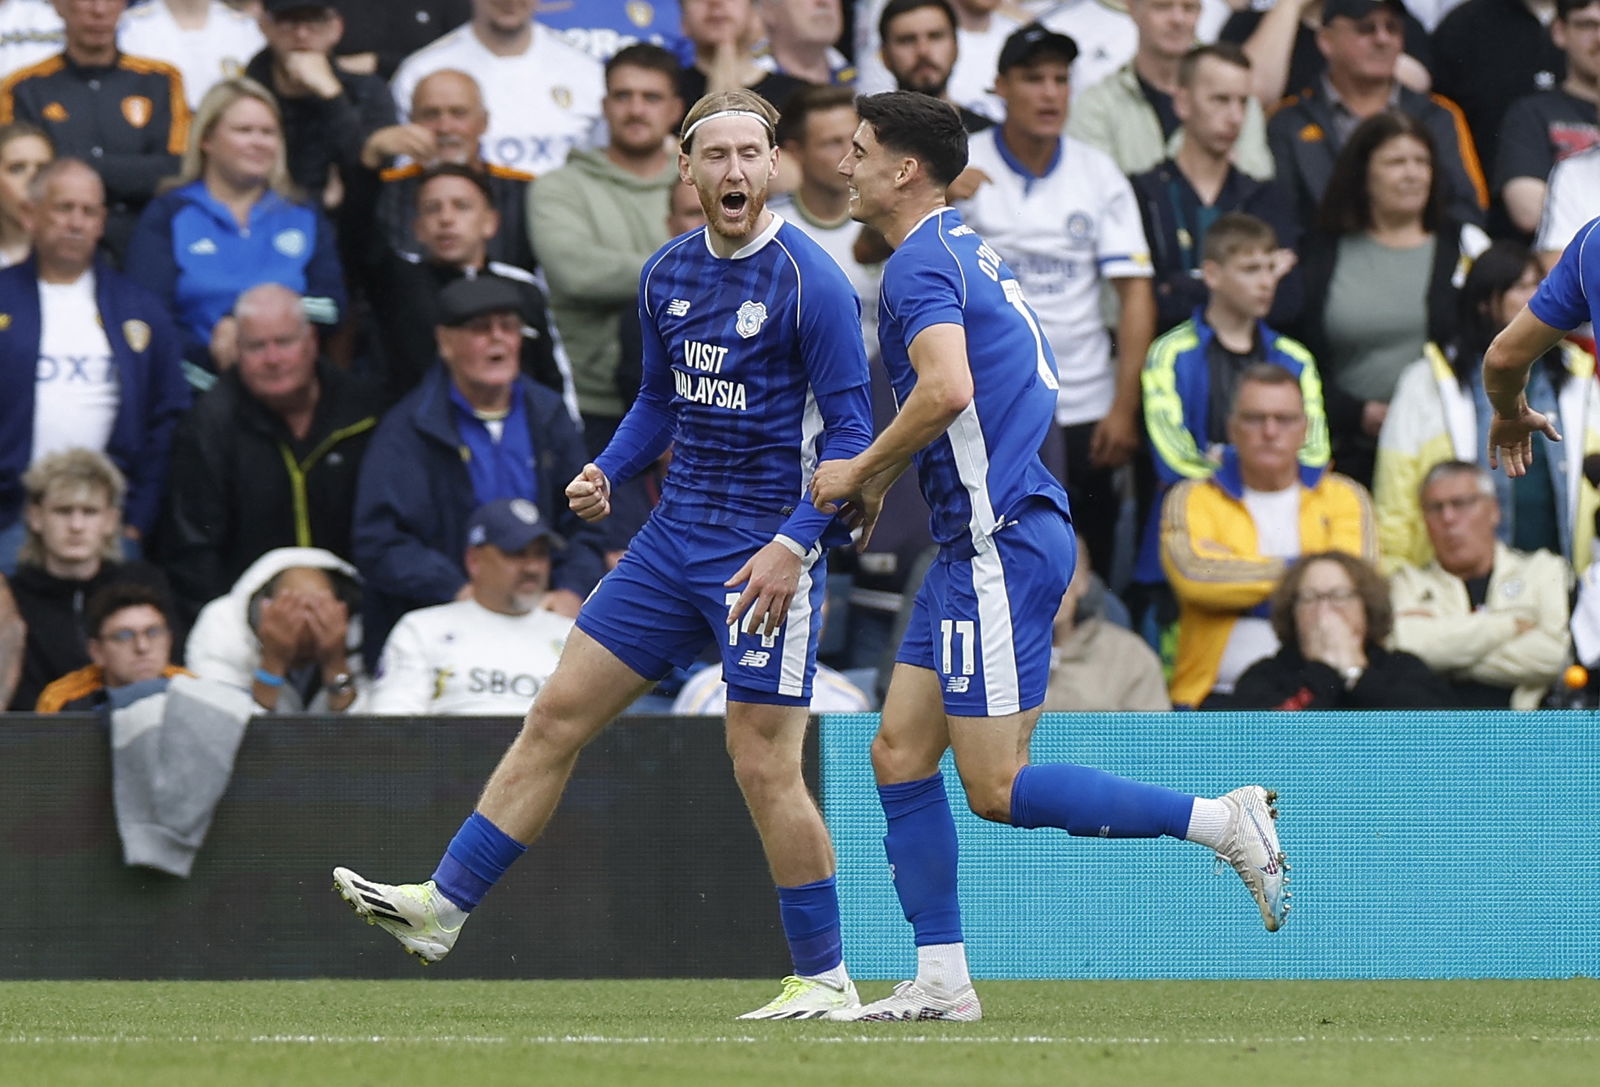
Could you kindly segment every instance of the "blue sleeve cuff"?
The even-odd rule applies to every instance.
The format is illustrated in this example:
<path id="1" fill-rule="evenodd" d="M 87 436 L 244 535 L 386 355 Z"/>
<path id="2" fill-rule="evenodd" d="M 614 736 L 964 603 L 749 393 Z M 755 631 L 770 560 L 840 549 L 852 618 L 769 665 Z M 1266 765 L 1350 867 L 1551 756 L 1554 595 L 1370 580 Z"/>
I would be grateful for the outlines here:
<path id="1" fill-rule="evenodd" d="M 816 509 L 808 497 L 794 511 L 779 530 L 779 534 L 787 537 L 795 542 L 808 552 L 816 548 L 834 519 L 833 515 L 825 514 Z"/>

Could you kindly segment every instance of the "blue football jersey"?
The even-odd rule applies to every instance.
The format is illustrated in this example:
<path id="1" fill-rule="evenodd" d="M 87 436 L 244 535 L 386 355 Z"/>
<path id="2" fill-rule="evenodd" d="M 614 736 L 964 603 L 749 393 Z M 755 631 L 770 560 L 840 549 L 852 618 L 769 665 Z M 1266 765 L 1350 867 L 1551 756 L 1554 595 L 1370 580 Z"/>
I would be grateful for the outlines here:
<path id="1" fill-rule="evenodd" d="M 775 213 L 771 224 L 730 259 L 713 254 L 704 227 L 672 240 L 646 263 L 641 275 L 640 300 L 644 350 L 641 399 L 647 410 L 664 408 L 673 417 L 673 454 L 658 509 L 664 515 L 684 522 L 774 529 L 799 513 L 810 529 L 802 543 L 838 544 L 849 538 L 839 524 L 822 537 L 830 518 L 815 512 L 806 493 L 818 460 L 854 456 L 869 445 L 872 434 L 868 368 L 860 331 L 860 300 L 832 257 Z"/>
<path id="2" fill-rule="evenodd" d="M 945 323 L 963 325 L 974 390 L 972 401 L 945 433 L 915 456 L 921 489 L 930 508 L 932 537 L 943 547 L 967 540 L 979 551 L 987 549 L 989 538 L 1025 500 L 1036 496 L 1068 513 L 1067 493 L 1041 461 L 1039 451 L 1054 417 L 1057 392 L 1056 361 L 1010 267 L 948 206 L 927 215 L 911 232 L 885 264 L 881 290 L 879 335 L 882 357 L 898 401 L 903 403 L 916 383 L 908 346 L 926 328 Z"/>
<path id="3" fill-rule="evenodd" d="M 662 45 L 680 56 L 682 63 L 692 62 L 693 46 L 681 35 L 681 15 L 677 0 L 546 0 L 538 6 L 535 22 L 558 31 L 572 43 L 603 62 L 628 45 L 641 41 Z"/>
<path id="4" fill-rule="evenodd" d="M 1565 249 L 1560 260 L 1541 284 L 1528 305 L 1534 316 L 1552 327 L 1569 331 L 1590 320 L 1600 327 L 1600 237 L 1596 237 L 1600 219 L 1594 219 L 1580 229 Z"/>

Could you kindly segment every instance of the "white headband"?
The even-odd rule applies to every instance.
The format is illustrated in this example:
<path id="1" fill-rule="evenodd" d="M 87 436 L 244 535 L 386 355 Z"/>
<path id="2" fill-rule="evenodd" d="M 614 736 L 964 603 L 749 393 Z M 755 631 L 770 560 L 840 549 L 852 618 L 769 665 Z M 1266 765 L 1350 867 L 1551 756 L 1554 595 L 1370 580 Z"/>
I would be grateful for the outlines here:
<path id="1" fill-rule="evenodd" d="M 728 109 L 714 112 L 707 115 L 694 122 L 683 134 L 681 141 L 687 147 L 696 130 L 709 121 L 729 117 L 747 117 L 758 120 L 771 137 L 775 135 L 773 128 L 769 120 L 762 114 L 751 110 L 737 109 Z"/>

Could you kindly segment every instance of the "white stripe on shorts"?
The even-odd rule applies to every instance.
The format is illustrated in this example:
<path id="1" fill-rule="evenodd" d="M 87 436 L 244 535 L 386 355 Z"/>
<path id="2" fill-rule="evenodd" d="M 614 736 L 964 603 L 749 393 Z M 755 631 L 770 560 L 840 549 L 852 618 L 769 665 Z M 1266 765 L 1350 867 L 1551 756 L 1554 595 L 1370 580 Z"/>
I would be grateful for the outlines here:
<path id="1" fill-rule="evenodd" d="M 809 598 L 814 583 L 810 570 L 815 559 L 812 555 L 805 563 L 784 624 L 783 645 L 778 691 L 780 695 L 799 698 L 803 696 L 813 610 Z"/>
<path id="2" fill-rule="evenodd" d="M 992 546 L 972 557 L 971 564 L 974 593 L 978 604 L 980 641 L 987 710 L 988 716 L 1003 716 L 1019 712 L 1020 695 L 1009 600 L 1003 566 L 998 547 Z"/>

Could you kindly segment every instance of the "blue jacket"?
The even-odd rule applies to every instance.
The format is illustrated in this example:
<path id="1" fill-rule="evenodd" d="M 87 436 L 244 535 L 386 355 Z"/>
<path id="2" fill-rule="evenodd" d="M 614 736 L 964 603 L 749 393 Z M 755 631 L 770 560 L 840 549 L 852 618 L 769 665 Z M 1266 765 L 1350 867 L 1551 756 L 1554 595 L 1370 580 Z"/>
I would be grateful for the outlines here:
<path id="1" fill-rule="evenodd" d="M 463 563 L 468 519 L 477 505 L 465 458 L 467 449 L 454 424 L 448 371 L 437 363 L 419 385 L 384 416 L 368 448 L 357 487 L 352 541 L 355 563 L 365 577 L 368 601 L 365 647 L 376 654 L 391 624 L 406 610 L 450 601 L 467 579 Z M 583 438 L 559 395 L 519 374 L 513 395 L 521 395 L 534 451 L 537 494 L 529 495 L 566 543 L 554 555 L 551 586 L 587 596 L 605 570 L 601 527 L 584 522 L 566 505 L 565 488 L 589 460 Z"/>
<path id="2" fill-rule="evenodd" d="M 345 307 L 346 297 L 334 232 L 320 211 L 267 191 L 251 209 L 249 229 L 241 230 L 230 212 L 211 196 L 201 179 L 158 196 L 143 211 L 126 257 L 127 273 L 164 299 L 183 336 L 183 357 L 206 372 L 214 371 L 209 349 L 212 328 L 230 312 L 240 292 L 263 283 L 280 283 L 303 295 L 307 317 L 320 325 L 336 326 Z"/>
<path id="3" fill-rule="evenodd" d="M 94 266 L 98 310 L 118 372 L 120 393 L 117 414 L 104 452 L 128 478 L 128 488 L 123 520 L 147 535 L 155 524 L 163 500 L 173 428 L 189 407 L 190 393 L 182 371 L 178 335 L 160 300 L 98 258 Z M 42 333 L 37 267 L 33 258 L 0 271 L 0 528 L 13 524 L 20 515 L 25 497 L 21 480 L 32 456 L 36 381 Z"/>

